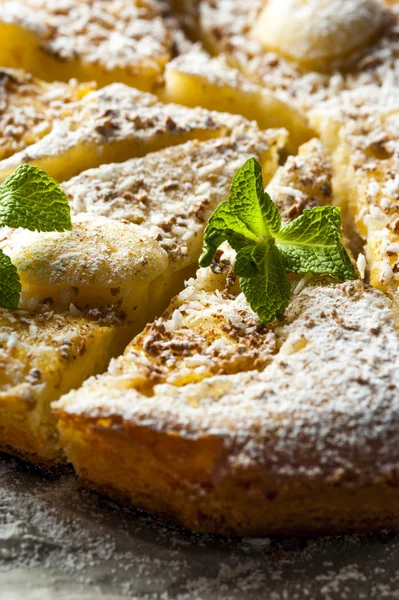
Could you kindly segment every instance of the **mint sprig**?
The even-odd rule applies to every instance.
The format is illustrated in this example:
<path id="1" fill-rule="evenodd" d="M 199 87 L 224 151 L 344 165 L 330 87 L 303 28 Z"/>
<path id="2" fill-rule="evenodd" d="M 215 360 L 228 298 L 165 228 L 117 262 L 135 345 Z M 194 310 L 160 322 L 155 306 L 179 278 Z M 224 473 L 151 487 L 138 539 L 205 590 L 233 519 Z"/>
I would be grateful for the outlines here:
<path id="1" fill-rule="evenodd" d="M 68 200 L 57 181 L 47 175 L 47 173 L 29 164 L 24 164 L 17 168 L 0 186 L 0 226 L 19 227 L 35 231 L 60 231 L 71 230 L 72 226 Z M 20 280 L 16 269 L 9 257 L 0 250 L 0 306 L 9 309 L 14 309 L 18 307 L 21 289 Z"/>
<path id="2" fill-rule="evenodd" d="M 240 286 L 250 306 L 258 315 L 262 323 L 267 323 L 282 315 L 290 302 L 290 287 L 286 272 L 303 274 L 312 273 L 332 275 L 341 280 L 358 279 L 357 274 L 342 243 L 340 208 L 332 206 L 321 206 L 303 211 L 302 215 L 283 227 L 277 206 L 263 188 L 261 165 L 252 157 L 237 171 L 232 181 L 229 199 L 219 205 L 211 216 L 204 233 L 203 252 L 199 261 L 200 266 L 205 267 L 210 265 L 216 250 L 224 241 L 228 241 L 236 252 L 235 274 L 240 277 Z"/>

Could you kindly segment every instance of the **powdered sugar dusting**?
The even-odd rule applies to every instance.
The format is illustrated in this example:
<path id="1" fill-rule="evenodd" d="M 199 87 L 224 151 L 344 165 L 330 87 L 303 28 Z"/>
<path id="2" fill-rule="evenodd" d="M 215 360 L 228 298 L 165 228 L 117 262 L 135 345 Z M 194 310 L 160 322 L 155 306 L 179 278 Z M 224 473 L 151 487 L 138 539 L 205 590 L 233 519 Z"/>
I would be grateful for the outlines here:
<path id="1" fill-rule="evenodd" d="M 52 130 L 40 140 L 30 145 L 27 149 L 16 153 L 0 162 L 0 177 L 4 177 L 22 163 L 29 162 L 37 164 L 52 157 L 61 157 L 76 148 L 91 155 L 95 147 L 94 156 L 90 157 L 88 166 L 82 157 L 79 161 L 70 160 L 66 168 L 72 176 L 82 171 L 82 162 L 86 167 L 98 165 L 105 161 L 102 157 L 104 146 L 114 146 L 116 155 L 114 159 L 118 159 L 118 143 L 122 142 L 128 147 L 118 160 L 125 160 L 133 156 L 140 156 L 152 150 L 181 143 L 192 138 L 208 138 L 229 134 L 234 128 L 247 127 L 250 123 L 243 117 L 196 108 L 188 108 L 173 104 L 161 104 L 153 94 L 142 93 L 123 84 L 115 83 L 100 90 L 89 93 L 80 101 L 72 103 L 67 108 L 60 111 L 59 118 L 53 125 Z M 65 179 L 65 171 L 61 170 L 57 178 Z"/>
<path id="2" fill-rule="evenodd" d="M 55 405 L 70 414 L 85 414 L 93 417 L 113 415 L 162 431 L 178 431 L 181 436 L 190 438 L 211 434 L 223 439 L 232 464 L 260 465 L 280 481 L 327 479 L 339 470 L 341 479 L 347 477 L 358 484 L 396 477 L 398 460 L 396 438 L 399 410 L 399 376 L 396 366 L 399 356 L 399 341 L 393 325 L 394 318 L 385 295 L 357 283 L 350 282 L 340 285 L 309 285 L 293 298 L 282 326 L 274 328 L 275 334 L 286 341 L 292 336 L 291 351 L 278 353 L 264 371 L 211 377 L 179 388 L 167 383 L 155 385 L 152 396 L 147 397 L 107 376 L 89 379 L 77 393 L 71 392 Z M 299 334 L 305 342 L 297 345 Z"/>
<path id="3" fill-rule="evenodd" d="M 328 74 L 310 70 L 303 70 L 280 54 L 265 49 L 260 42 L 251 36 L 252 28 L 258 20 L 265 3 L 261 0 L 250 2 L 246 0 L 204 0 L 200 6 L 200 23 L 204 40 L 216 51 L 226 56 L 229 63 L 237 67 L 256 82 L 296 102 L 306 110 L 329 98 L 340 94 L 342 90 L 351 89 L 370 84 L 384 85 L 385 84 L 396 85 L 399 80 L 398 60 L 399 50 L 398 24 L 399 10 L 396 6 L 390 6 L 384 29 L 371 46 L 367 44 L 349 56 L 344 69 L 340 71 L 341 65 L 329 64 L 332 72 Z M 345 10 L 355 13 L 362 3 L 345 1 Z M 297 4 L 296 10 L 306 10 L 310 2 Z M 318 23 L 309 23 L 309 29 L 313 32 Z M 325 4 L 327 12 L 334 5 L 330 2 Z M 303 27 L 297 34 L 303 34 Z"/>
<path id="4" fill-rule="evenodd" d="M 285 137 L 282 130 L 269 130 L 264 133 L 244 121 L 238 123 L 231 136 L 202 142 L 194 141 L 120 164 L 109 164 L 93 170 L 89 170 L 64 184 L 63 188 L 70 200 L 74 215 L 84 215 L 91 219 L 100 216 L 127 221 L 138 225 L 151 236 L 175 263 L 189 264 L 199 254 L 204 226 L 211 213 L 221 201 L 227 197 L 231 180 L 237 168 L 249 157 L 255 156 L 271 170 L 276 168 L 275 162 L 278 149 Z"/>
<path id="5" fill-rule="evenodd" d="M 104 69 L 109 71 L 116 68 L 127 68 L 132 72 L 161 72 L 163 65 L 171 56 L 172 37 L 160 15 L 158 2 L 151 0 L 139 1 L 116 0 L 81 2 L 74 0 L 27 0 L 23 2 L 16 0 L 8 0 L 2 3 L 2 19 L 6 22 L 18 24 L 37 33 L 42 48 L 63 61 L 78 58 L 86 63 L 99 65 Z"/>

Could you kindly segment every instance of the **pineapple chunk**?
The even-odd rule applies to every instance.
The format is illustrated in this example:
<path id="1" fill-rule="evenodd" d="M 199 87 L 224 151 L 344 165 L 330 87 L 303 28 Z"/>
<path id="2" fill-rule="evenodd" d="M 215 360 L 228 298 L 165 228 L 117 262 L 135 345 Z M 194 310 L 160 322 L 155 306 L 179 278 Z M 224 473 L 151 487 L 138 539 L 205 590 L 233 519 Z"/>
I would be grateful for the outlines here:
<path id="1" fill-rule="evenodd" d="M 67 110 L 66 106 L 77 101 L 94 89 L 94 84 L 90 83 L 80 84 L 72 80 L 67 84 L 57 82 L 49 84 L 37 79 L 23 72 L 10 69 L 0 69 L 0 160 L 4 159 L 34 143 L 50 132 L 55 121 L 60 118 L 60 112 Z"/>
<path id="2" fill-rule="evenodd" d="M 380 88 L 370 86 L 358 90 L 344 93 L 341 98 L 327 103 L 311 113 L 312 123 L 331 152 L 335 174 L 334 188 L 339 196 L 341 204 L 346 207 L 352 217 L 356 230 L 366 243 L 366 255 L 370 271 L 370 283 L 383 291 L 393 291 L 399 285 L 399 177 L 397 173 L 399 161 L 399 95 L 396 88 L 387 88 L 382 95 Z"/>
<path id="3" fill-rule="evenodd" d="M 278 95 L 262 88 L 249 80 L 236 69 L 230 67 L 220 58 L 211 58 L 203 52 L 197 50 L 178 57 L 167 64 L 165 72 L 165 85 L 164 98 L 168 101 L 194 107 L 199 105 L 208 109 L 217 107 L 218 110 L 242 115 L 249 119 L 255 119 L 261 128 L 278 127 L 284 127 L 289 131 L 288 148 L 289 152 L 296 152 L 299 146 L 311 137 L 313 133 L 309 126 L 305 115 L 291 101 L 281 99 Z"/>
<path id="4" fill-rule="evenodd" d="M 19 165 L 27 162 L 42 168 L 59 181 L 64 181 L 87 169 L 108 162 L 121 162 L 132 157 L 141 156 L 165 147 L 183 143 L 190 139 L 202 140 L 229 134 L 235 128 L 248 126 L 249 122 L 239 117 L 198 108 L 187 108 L 172 104 L 166 105 L 158 102 L 155 96 L 143 93 L 121 84 L 114 84 L 88 94 L 80 101 L 62 106 L 58 119 L 49 133 L 23 151 L 18 152 L 0 162 L 0 181 L 10 174 Z"/>
<path id="5" fill-rule="evenodd" d="M 36 76 L 48 81 L 59 80 L 68 81 L 71 77 L 83 81 L 94 80 L 101 86 L 118 81 L 145 91 L 153 91 L 157 86 L 165 64 L 171 57 L 173 50 L 173 37 L 160 14 L 158 3 L 154 0 L 115 0 L 83 2 L 79 0 L 64 0 L 61 5 L 53 0 L 2 0 L 0 18 L 0 65 L 15 68 L 22 68 Z"/>
<path id="6" fill-rule="evenodd" d="M 251 156 L 256 156 L 261 163 L 267 181 L 277 168 L 278 150 L 285 141 L 285 131 L 279 130 L 261 131 L 249 124 L 229 137 L 200 142 L 194 141 L 123 163 L 106 165 L 86 172 L 62 185 L 70 201 L 74 224 L 72 231 L 60 233 L 29 233 L 20 230 L 6 231 L 2 245 L 17 267 L 22 282 L 25 303 L 42 301 L 50 297 L 60 310 L 67 310 L 71 302 L 80 309 L 95 308 L 111 304 L 123 311 L 136 332 L 167 306 L 169 299 L 181 289 L 184 280 L 192 274 L 201 249 L 203 229 L 209 216 L 219 203 L 227 198 L 231 180 L 236 169 Z"/>
<path id="7" fill-rule="evenodd" d="M 78 316 L 67 313 L 56 314 L 48 307 L 41 312 L 34 313 L 20 310 L 13 312 L 1 311 L 0 316 L 0 450 L 16 454 L 33 462 L 47 467 L 64 460 L 55 429 L 55 419 L 50 410 L 50 403 L 66 392 L 79 386 L 88 377 L 105 369 L 111 357 L 117 355 L 123 348 L 127 336 L 121 335 L 121 327 L 116 326 L 118 322 L 114 317 L 114 325 L 110 314 L 97 322 L 84 315 Z"/>

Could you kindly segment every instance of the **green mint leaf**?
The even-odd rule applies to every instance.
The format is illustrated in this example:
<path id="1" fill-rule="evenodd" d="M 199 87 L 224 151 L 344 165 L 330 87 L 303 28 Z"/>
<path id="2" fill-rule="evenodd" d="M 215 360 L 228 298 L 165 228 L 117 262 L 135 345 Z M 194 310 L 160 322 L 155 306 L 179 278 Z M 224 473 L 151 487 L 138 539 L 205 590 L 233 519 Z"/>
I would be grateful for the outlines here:
<path id="1" fill-rule="evenodd" d="M 29 164 L 24 164 L 17 168 L 0 186 L 0 225 L 5 225 L 16 228 L 20 227 L 35 231 L 64 231 L 72 228 L 68 201 L 58 182 L 50 177 L 43 171 Z"/>
<path id="2" fill-rule="evenodd" d="M 228 203 L 232 213 L 245 224 L 248 229 L 259 239 L 266 238 L 277 234 L 281 227 L 281 218 L 277 207 L 268 194 L 264 191 L 261 166 L 254 158 L 250 158 L 244 164 L 236 173 L 232 181 Z"/>
<path id="3" fill-rule="evenodd" d="M 247 246 L 238 251 L 234 268 L 234 272 L 236 276 L 243 277 L 245 276 L 250 277 L 258 275 L 260 272 L 258 264 L 256 261 L 258 254 L 254 255 L 256 249 L 258 245 Z"/>
<path id="4" fill-rule="evenodd" d="M 20 280 L 16 268 L 12 263 L 10 258 L 0 250 L 0 307 L 8 309 L 15 309 L 18 307 L 21 288 Z"/>
<path id="5" fill-rule="evenodd" d="M 205 267 L 210 265 L 217 249 L 224 241 L 228 240 L 231 246 L 236 250 L 238 250 L 246 245 L 256 243 L 257 238 L 235 214 L 231 211 L 228 200 L 219 205 L 209 219 L 204 235 L 203 252 L 199 260 L 200 266 Z"/>
<path id="6" fill-rule="evenodd" d="M 331 206 L 321 206 L 310 209 L 305 209 L 301 216 L 282 228 L 276 237 L 276 245 L 283 256 L 286 271 L 296 273 L 325 273 L 336 277 L 342 280 L 359 278 L 342 243 L 340 208 Z"/>
<path id="7" fill-rule="evenodd" d="M 200 259 L 200 266 L 205 267 L 210 265 L 216 250 L 224 241 L 228 241 L 236 252 L 235 274 L 240 278 L 240 286 L 250 306 L 258 315 L 262 323 L 266 323 L 283 314 L 290 301 L 290 287 L 286 272 L 303 273 L 323 273 L 335 276 L 340 279 L 357 279 L 357 274 L 342 243 L 340 208 L 325 206 L 304 210 L 303 214 L 293 222 L 281 228 L 281 218 L 277 207 L 268 195 L 263 189 L 261 166 L 252 157 L 237 172 L 232 182 L 228 201 L 222 203 L 215 211 L 210 218 L 204 234 L 203 252 Z"/>
<path id="8" fill-rule="evenodd" d="M 231 185 L 229 199 L 219 205 L 210 218 L 204 233 L 204 243 L 203 252 L 199 261 L 200 266 L 205 267 L 210 265 L 216 250 L 226 239 L 236 251 L 244 247 L 264 240 L 276 234 L 281 226 L 281 218 L 277 207 L 263 188 L 261 165 L 252 157 L 236 172 Z"/>
<path id="9" fill-rule="evenodd" d="M 251 253 L 252 265 L 250 276 L 240 276 L 240 286 L 250 306 L 258 315 L 261 322 L 265 324 L 277 318 L 282 315 L 289 304 L 290 300 L 290 285 L 286 275 L 285 268 L 280 254 L 272 239 L 255 245 L 250 248 L 245 248 L 244 252 L 246 256 L 244 260 L 248 260 Z M 241 265 L 239 260 L 238 267 L 238 271 L 241 272 Z M 235 274 L 239 275 L 236 264 Z"/>

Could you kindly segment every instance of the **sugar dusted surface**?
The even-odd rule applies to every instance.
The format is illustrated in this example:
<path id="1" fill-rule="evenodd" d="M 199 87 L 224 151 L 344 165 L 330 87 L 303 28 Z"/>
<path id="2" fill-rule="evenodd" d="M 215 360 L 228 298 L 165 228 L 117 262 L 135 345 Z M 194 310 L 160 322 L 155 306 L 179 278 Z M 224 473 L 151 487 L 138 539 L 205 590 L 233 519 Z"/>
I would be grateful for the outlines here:
<path id="1" fill-rule="evenodd" d="M 91 218 L 98 216 L 127 221 L 141 226 L 168 254 L 170 260 L 186 262 L 193 259 L 193 253 L 198 252 L 205 223 L 219 202 L 227 197 L 231 180 L 236 170 L 246 158 L 253 156 L 273 165 L 274 154 L 284 139 L 284 133 L 281 129 L 262 132 L 239 119 L 242 126 L 235 129 L 232 135 L 203 142 L 194 141 L 120 164 L 109 164 L 88 171 L 63 184 L 63 188 L 69 199 L 73 213 Z"/>
<path id="2" fill-rule="evenodd" d="M 127 69 L 131 72 L 161 72 L 163 64 L 170 58 L 172 37 L 160 15 L 159 5 L 156 1 L 148 0 L 144 2 L 131 0 L 92 0 L 88 3 L 77 0 L 7 0 L 2 3 L 1 19 L 7 23 L 14 23 L 36 33 L 41 48 L 63 61 L 77 58 L 82 61 L 91 64 L 97 64 L 109 71 L 116 68 Z"/>
<path id="3" fill-rule="evenodd" d="M 119 507 L 83 489 L 72 475 L 46 477 L 5 456 L 0 456 L 0 507 L 0 586 L 2 599 L 21 598 L 25 600 L 53 600 L 55 596 L 60 600 L 121 600 L 125 598 L 144 600 L 206 600 L 217 598 L 225 600 L 263 600 L 266 588 L 272 600 L 301 600 L 308 598 L 323 600 L 338 598 L 345 600 L 391 600 L 398 588 L 399 538 L 393 534 L 386 533 L 371 535 L 278 540 L 269 538 L 236 540 L 188 533 L 138 512 Z"/>
<path id="4" fill-rule="evenodd" d="M 204 0 L 200 6 L 200 21 L 204 39 L 216 47 L 217 51 L 223 53 L 231 64 L 237 66 L 255 81 L 291 100 L 293 99 L 305 110 L 312 108 L 320 102 L 337 95 L 343 90 L 371 84 L 383 85 L 388 83 L 397 85 L 399 80 L 399 61 L 399 7 L 391 6 L 385 18 L 386 24 L 380 37 L 371 45 L 351 56 L 349 68 L 344 71 L 337 69 L 330 74 L 324 74 L 314 71 L 302 71 L 294 63 L 275 53 L 266 51 L 259 42 L 251 37 L 250 32 L 264 5 L 263 0 L 251 2 L 240 0 L 233 2 L 226 0 Z"/>
<path id="5" fill-rule="evenodd" d="M 136 154 L 142 144 L 155 142 L 162 136 L 170 136 L 171 140 L 178 135 L 201 133 L 217 136 L 224 132 L 226 134 L 236 127 L 250 124 L 243 117 L 196 108 L 188 108 L 173 104 L 161 104 L 154 95 L 140 92 L 123 84 L 115 83 L 97 91 L 92 92 L 79 101 L 60 112 L 59 118 L 48 135 L 28 148 L 0 162 L 0 171 L 11 171 L 22 163 L 35 161 L 48 157 L 59 156 L 81 145 L 94 144 L 99 147 L 99 153 L 102 146 L 129 140 L 136 145 Z"/>
<path id="6" fill-rule="evenodd" d="M 166 71 L 173 70 L 195 76 L 203 77 L 212 84 L 220 86 L 226 85 L 232 88 L 245 92 L 250 92 L 259 91 L 259 86 L 250 79 L 245 77 L 239 70 L 230 66 L 224 55 L 212 57 L 202 50 L 200 46 L 197 45 L 188 52 L 181 54 L 175 58 L 166 65 Z"/>
<path id="7" fill-rule="evenodd" d="M 104 389 L 101 378 L 88 380 L 77 393 L 71 392 L 55 405 L 68 413 L 92 417 L 119 415 L 124 419 L 163 431 L 175 430 L 185 437 L 191 438 L 211 434 L 221 437 L 229 450 L 231 467 L 253 464 L 267 469 L 271 475 L 282 481 L 347 479 L 358 484 L 396 477 L 398 459 L 396 437 L 399 409 L 399 376 L 396 366 L 399 359 L 399 343 L 389 302 L 383 294 L 357 283 L 308 286 L 294 297 L 281 326 L 281 334 L 285 341 L 269 366 L 262 372 L 210 377 L 201 382 L 178 387 L 168 384 L 155 385 L 153 396 L 147 397 L 131 389 L 124 389 L 123 378 Z"/>

